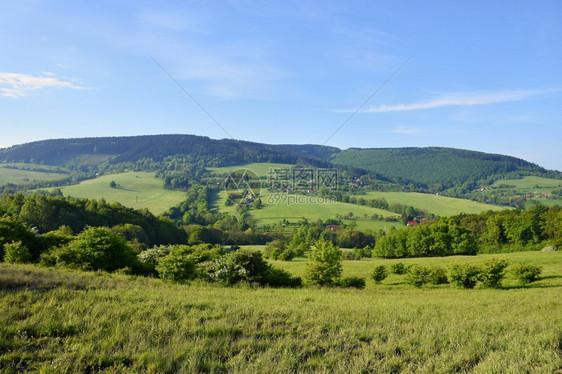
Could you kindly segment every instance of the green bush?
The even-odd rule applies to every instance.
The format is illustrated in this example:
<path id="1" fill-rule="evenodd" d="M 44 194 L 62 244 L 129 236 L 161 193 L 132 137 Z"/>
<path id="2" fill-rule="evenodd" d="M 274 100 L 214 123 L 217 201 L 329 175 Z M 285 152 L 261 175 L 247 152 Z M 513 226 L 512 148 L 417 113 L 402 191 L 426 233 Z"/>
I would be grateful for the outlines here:
<path id="1" fill-rule="evenodd" d="M 0 260 L 4 258 L 4 246 L 6 243 L 19 242 L 21 241 L 23 246 L 27 247 L 31 255 L 31 260 L 39 259 L 40 253 L 44 248 L 43 244 L 37 234 L 21 220 L 16 218 L 5 216 L 7 217 L 0 217 Z"/>
<path id="2" fill-rule="evenodd" d="M 4 244 L 4 262 L 15 264 L 16 263 L 25 263 L 30 262 L 32 257 L 27 247 L 23 245 L 21 241 L 13 242 Z"/>
<path id="3" fill-rule="evenodd" d="M 347 276 L 349 277 L 344 277 L 340 278 L 337 282 L 337 286 L 345 288 L 351 288 L 364 289 L 366 285 L 366 283 L 365 278 L 354 276 Z"/>
<path id="4" fill-rule="evenodd" d="M 490 259 L 485 262 L 480 268 L 479 280 L 482 282 L 485 287 L 490 288 L 497 288 L 501 286 L 501 282 L 505 275 L 505 270 L 509 264 L 509 260 L 495 259 Z"/>
<path id="5" fill-rule="evenodd" d="M 409 267 L 409 268 L 405 279 L 406 283 L 412 285 L 416 287 L 421 287 L 429 282 L 430 280 L 431 271 L 426 267 L 417 265 L 413 265 Z"/>
<path id="6" fill-rule="evenodd" d="M 388 275 L 388 271 L 384 265 L 378 265 L 380 266 L 376 266 L 371 274 L 371 278 L 373 279 L 376 284 L 380 284 Z"/>
<path id="7" fill-rule="evenodd" d="M 390 272 L 394 274 L 401 275 L 405 274 L 407 271 L 407 269 L 404 263 L 400 262 L 390 265 Z"/>
<path id="8" fill-rule="evenodd" d="M 272 266 L 267 273 L 264 279 L 264 284 L 271 287 L 277 287 L 298 288 L 302 286 L 302 278 L 293 276 L 290 273 L 284 270 L 273 267 Z"/>
<path id="9" fill-rule="evenodd" d="M 447 275 L 446 269 L 441 267 L 434 267 L 430 269 L 429 282 L 430 283 L 436 285 L 449 283 Z"/>
<path id="10" fill-rule="evenodd" d="M 60 248 L 56 248 L 41 259 L 46 263 L 76 267 L 88 270 L 97 270 L 114 271 L 121 268 L 128 267 L 135 269 L 139 267 L 136 253 L 126 240 L 106 228 L 93 228 L 91 227 L 86 229 L 65 246 Z"/>
<path id="11" fill-rule="evenodd" d="M 539 279 L 542 272 L 542 267 L 534 264 L 520 264 L 515 266 L 512 270 L 512 272 L 515 276 L 522 284 L 526 284 L 531 283 Z"/>
<path id="12" fill-rule="evenodd" d="M 155 268 L 158 273 L 160 278 L 177 282 L 184 282 L 195 278 L 196 274 L 196 262 L 193 257 L 191 248 L 187 247 L 181 247 L 172 250 L 165 256 L 158 258 L 156 267 Z"/>
<path id="13" fill-rule="evenodd" d="M 288 242 L 282 239 L 277 239 L 267 244 L 263 254 L 265 258 L 271 258 L 275 260 L 290 261 L 296 256 L 296 252 L 292 249 L 288 247 Z"/>
<path id="14" fill-rule="evenodd" d="M 476 266 L 467 264 L 458 264 L 450 267 L 449 272 L 449 281 L 459 287 L 473 289 L 479 279 L 480 272 L 480 268 Z"/>
<path id="15" fill-rule="evenodd" d="M 310 251 L 308 256 L 309 260 L 306 270 L 305 275 L 307 282 L 312 285 L 327 286 L 333 286 L 340 277 L 342 272 L 342 262 L 341 264 L 342 251 L 330 241 L 325 241 L 321 240 L 315 246 L 315 248 Z"/>
<path id="16" fill-rule="evenodd" d="M 265 284 L 270 270 L 270 265 L 265 261 L 261 252 L 243 249 L 230 253 L 208 264 L 206 270 L 208 277 L 211 281 L 220 282 L 231 285 L 241 282 Z"/>
<path id="17" fill-rule="evenodd" d="M 143 266 L 148 273 L 156 274 L 156 267 L 160 259 L 168 255 L 171 250 L 171 246 L 166 246 L 160 245 L 162 246 L 156 246 L 152 248 L 147 249 L 143 251 L 137 255 L 138 260 Z"/>

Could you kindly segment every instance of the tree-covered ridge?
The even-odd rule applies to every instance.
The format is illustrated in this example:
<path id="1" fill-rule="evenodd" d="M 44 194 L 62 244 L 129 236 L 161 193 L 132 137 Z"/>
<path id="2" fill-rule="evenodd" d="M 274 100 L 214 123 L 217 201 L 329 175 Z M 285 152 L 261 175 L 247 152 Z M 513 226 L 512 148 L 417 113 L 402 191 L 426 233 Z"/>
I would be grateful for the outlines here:
<path id="1" fill-rule="evenodd" d="M 172 156 L 182 156 L 182 161 L 194 164 L 201 163 L 206 166 L 221 166 L 238 165 L 251 162 L 274 162 L 295 164 L 299 162 L 304 162 L 316 164 L 320 166 L 328 164 L 314 157 L 307 156 L 305 152 L 298 152 L 298 148 L 290 151 L 285 147 L 228 139 L 217 140 L 202 136 L 188 135 L 148 135 L 142 136 L 65 139 L 58 139 L 39 141 L 15 146 L 0 150 L 0 162 L 31 162 L 49 165 L 90 164 L 93 159 L 100 164 L 107 164 L 112 165 L 124 163 L 134 163 L 147 160 L 159 163 Z"/>
<path id="2" fill-rule="evenodd" d="M 360 149 L 354 148 L 335 153 L 330 160 L 335 164 L 350 165 L 379 173 L 398 180 L 409 181 L 424 185 L 431 190 L 439 191 L 453 187 L 466 185 L 467 188 L 474 188 L 480 182 L 489 184 L 495 178 L 500 179 L 508 175 L 515 177 L 525 175 L 541 175 L 558 178 L 562 177 L 560 172 L 549 171 L 537 165 L 518 158 L 502 155 L 449 148 L 430 147 L 426 148 L 392 148 Z"/>
<path id="3" fill-rule="evenodd" d="M 281 163 L 322 168 L 338 168 L 340 176 L 361 187 L 379 189 L 380 181 L 394 183 L 396 188 L 426 192 L 437 192 L 446 191 L 454 196 L 465 196 L 475 188 L 489 185 L 499 179 L 510 178 L 514 179 L 530 175 L 562 179 L 562 174 L 557 171 L 550 171 L 524 160 L 508 156 L 448 148 L 405 148 L 353 149 L 343 150 L 333 147 L 317 145 L 272 145 L 229 139 L 216 140 L 201 136 L 187 135 L 152 135 L 142 136 L 46 140 L 19 145 L 0 150 L 0 163 L 30 163 L 63 167 L 71 173 L 57 181 L 36 183 L 34 188 L 67 184 L 101 174 L 122 172 L 127 170 L 146 171 L 158 171 L 158 176 L 165 179 L 167 188 L 187 188 L 196 180 L 200 182 L 206 167 L 235 166 L 251 163 Z M 355 182 L 367 174 L 372 183 Z M 19 190 L 13 186 L 11 190 Z"/>

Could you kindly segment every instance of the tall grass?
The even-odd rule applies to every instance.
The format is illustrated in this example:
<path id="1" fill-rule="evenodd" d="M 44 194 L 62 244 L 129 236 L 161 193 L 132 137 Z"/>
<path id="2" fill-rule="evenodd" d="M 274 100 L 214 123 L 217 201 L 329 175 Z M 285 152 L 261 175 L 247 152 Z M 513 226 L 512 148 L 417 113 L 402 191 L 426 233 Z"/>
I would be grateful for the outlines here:
<path id="1" fill-rule="evenodd" d="M 477 373 L 530 372 L 542 373 L 562 370 L 562 256 L 552 253 L 548 259 L 525 252 L 523 258 L 511 253 L 513 262 L 534 260 L 544 263 L 547 278 L 533 286 L 519 287 L 508 285 L 506 289 L 460 290 L 447 285 L 418 289 L 402 285 L 397 275 L 389 276 L 380 287 L 372 285 L 364 290 L 307 288 L 303 289 L 276 289 L 241 287 L 226 288 L 202 283 L 176 285 L 153 279 L 101 273 L 87 273 L 20 265 L 0 265 L 0 372 L 36 371 L 45 372 L 152 372 L 156 373 L 195 372 L 295 372 L 326 371 L 351 373 L 360 372 L 473 372 Z M 346 262 L 344 272 L 359 272 L 358 261 Z M 379 263 L 390 264 L 389 260 L 361 261 L 368 269 Z M 466 261 L 483 261 L 486 256 L 475 256 Z"/>

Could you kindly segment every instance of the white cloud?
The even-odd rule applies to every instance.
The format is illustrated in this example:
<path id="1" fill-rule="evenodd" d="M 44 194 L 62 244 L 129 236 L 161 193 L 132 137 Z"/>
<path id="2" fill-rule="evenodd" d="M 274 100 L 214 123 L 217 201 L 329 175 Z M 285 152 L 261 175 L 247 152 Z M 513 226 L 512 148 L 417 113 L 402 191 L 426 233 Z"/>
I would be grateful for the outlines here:
<path id="1" fill-rule="evenodd" d="M 44 72 L 42 76 L 34 76 L 25 74 L 15 73 L 0 72 L 0 96 L 18 98 L 30 95 L 41 89 L 48 88 L 60 88 L 81 89 L 85 88 L 72 81 L 62 80 L 58 78 L 52 73 Z"/>
<path id="2" fill-rule="evenodd" d="M 466 92 L 436 93 L 434 98 L 425 101 L 410 103 L 403 103 L 391 105 L 370 106 L 362 110 L 363 113 L 374 113 L 431 109 L 452 106 L 472 106 L 493 104 L 498 103 L 519 101 L 536 96 L 554 92 L 560 92 L 559 88 L 549 90 L 506 90 L 498 91 Z M 352 110 L 345 110 L 345 112 L 352 112 Z"/>

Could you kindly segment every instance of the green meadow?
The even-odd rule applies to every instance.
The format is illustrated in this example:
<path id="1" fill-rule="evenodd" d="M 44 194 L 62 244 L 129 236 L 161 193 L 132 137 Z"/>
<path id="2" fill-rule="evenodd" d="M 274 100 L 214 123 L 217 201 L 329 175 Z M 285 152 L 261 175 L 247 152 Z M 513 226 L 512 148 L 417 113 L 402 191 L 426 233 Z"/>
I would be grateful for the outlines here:
<path id="1" fill-rule="evenodd" d="M 562 180 L 538 177 L 536 176 L 526 176 L 521 179 L 503 180 L 496 181 L 492 186 L 496 189 L 503 191 L 510 191 L 515 194 L 519 194 L 521 195 L 530 193 L 534 195 L 539 194 L 548 195 L 554 190 L 558 190 L 562 189 Z M 531 202 L 536 202 L 545 205 L 557 205 L 562 206 L 562 198 L 540 198 L 532 198 L 527 201 L 527 206 Z"/>
<path id="2" fill-rule="evenodd" d="M 329 372 L 342 373 L 380 372 L 391 373 L 553 373 L 562 371 L 562 253 L 527 252 L 492 256 L 506 258 L 513 262 L 532 262 L 544 265 L 544 279 L 527 286 L 519 286 L 512 277 L 507 278 L 502 289 L 458 289 L 450 285 L 431 286 L 418 289 L 403 284 L 402 276 L 391 275 L 379 286 L 370 281 L 365 290 L 316 288 L 292 289 L 253 288 L 248 286 L 226 287 L 200 283 L 185 285 L 172 284 L 156 279 L 101 273 L 87 273 L 62 269 L 0 264 L 0 371 L 7 373 L 29 372 L 180 373 L 208 372 L 259 373 Z M 391 264 L 391 260 L 365 260 L 361 261 L 344 261 L 344 274 L 366 276 L 376 264 Z M 427 259 L 410 259 L 403 262 L 429 265 L 443 265 L 462 262 L 480 263 L 491 256 L 476 256 Z M 295 262 L 274 262 L 295 274 L 303 274 L 305 263 L 303 259 Z"/>
<path id="3" fill-rule="evenodd" d="M 43 165 L 27 164 L 0 164 L 0 185 L 4 185 L 8 183 L 19 184 L 28 184 L 34 182 L 49 181 L 63 179 L 67 176 L 62 168 L 51 167 Z M 43 171 L 24 170 L 18 169 L 8 168 L 5 166 L 12 166 L 22 168 L 30 168 L 39 169 Z M 64 172 L 55 172 L 55 170 L 60 170 Z"/>
<path id="4" fill-rule="evenodd" d="M 375 220 L 368 218 L 375 214 L 385 217 L 399 217 L 399 214 L 376 208 L 329 200 L 322 198 L 318 199 L 314 196 L 304 195 L 271 194 L 263 190 L 264 193 L 261 198 L 262 202 L 262 206 L 257 209 L 250 209 L 250 215 L 256 220 L 258 224 L 271 224 L 286 219 L 290 222 L 296 222 L 306 218 L 311 221 L 320 219 L 335 218 L 338 216 L 344 216 L 352 211 L 353 215 L 352 220 L 346 219 L 346 223 L 356 222 L 359 229 L 366 230 L 378 230 L 382 228 L 391 226 L 402 227 L 403 225 L 398 222 L 387 222 L 380 220 Z M 223 212 L 234 213 L 235 205 L 226 206 L 225 204 L 227 197 L 226 192 L 222 191 L 216 195 L 213 207 Z"/>
<path id="5" fill-rule="evenodd" d="M 163 181 L 150 172 L 129 172 L 125 173 L 115 174 L 101 176 L 94 179 L 83 181 L 77 185 L 65 186 L 60 188 L 65 196 L 71 196 L 80 198 L 97 199 L 104 199 L 110 202 L 118 202 L 125 206 L 137 209 L 147 208 L 154 214 L 161 214 L 171 207 L 177 205 L 185 199 L 185 192 L 169 190 L 163 188 Z M 111 181 L 115 181 L 117 185 L 116 189 L 109 186 Z"/>
<path id="6" fill-rule="evenodd" d="M 384 198 L 389 204 L 398 203 L 415 207 L 440 216 L 449 216 L 464 213 L 478 213 L 489 210 L 500 210 L 504 208 L 495 205 L 485 204 L 469 200 L 436 195 L 412 192 L 382 192 L 375 191 L 366 193 L 365 199 L 379 199 Z"/>
<path id="7" fill-rule="evenodd" d="M 250 164 L 234 166 L 222 167 L 209 168 L 207 169 L 219 175 L 224 174 L 228 174 L 238 169 L 248 169 L 252 171 L 258 175 L 262 179 L 267 179 L 268 175 L 272 169 L 291 169 L 296 166 L 291 164 L 275 163 L 250 163 Z"/>
<path id="8" fill-rule="evenodd" d="M 495 182 L 492 186 L 496 188 L 500 188 L 500 186 L 505 185 L 514 186 L 515 189 L 529 191 L 539 189 L 546 189 L 551 190 L 555 188 L 562 188 L 562 180 L 546 178 L 534 176 L 527 176 L 520 179 L 513 179 L 499 180 Z"/>

